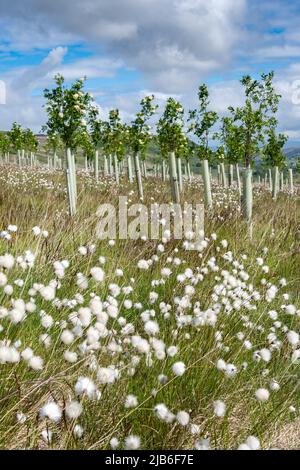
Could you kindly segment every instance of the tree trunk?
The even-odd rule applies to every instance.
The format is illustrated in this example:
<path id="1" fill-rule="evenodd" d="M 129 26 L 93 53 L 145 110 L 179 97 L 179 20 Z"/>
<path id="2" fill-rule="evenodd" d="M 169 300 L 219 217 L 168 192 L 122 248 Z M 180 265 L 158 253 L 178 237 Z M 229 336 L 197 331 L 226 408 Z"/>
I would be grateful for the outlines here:
<path id="1" fill-rule="evenodd" d="M 192 181 L 192 177 L 190 167 L 190 163 L 188 160 L 187 164 L 187 168 L 189 181 L 190 184 Z"/>
<path id="2" fill-rule="evenodd" d="M 280 176 L 280 191 L 283 191 L 284 189 L 284 176 L 283 171 L 281 171 Z"/>
<path id="3" fill-rule="evenodd" d="M 115 179 L 118 186 L 119 184 L 119 169 L 117 156 L 118 155 L 114 154 L 114 165 Z"/>
<path id="4" fill-rule="evenodd" d="M 206 159 L 202 161 L 202 172 L 204 187 L 204 189 L 205 203 L 208 209 L 212 209 L 212 202 L 211 183 L 208 160 L 207 161 Z"/>
<path id="5" fill-rule="evenodd" d="M 143 175 L 146 180 L 147 177 L 147 168 L 145 160 L 142 160 L 142 163 Z"/>
<path id="6" fill-rule="evenodd" d="M 183 186 L 182 173 L 182 169 L 181 158 L 179 157 L 176 158 L 177 164 L 178 174 L 179 190 L 181 193 L 183 190 Z"/>
<path id="7" fill-rule="evenodd" d="M 229 187 L 232 187 L 233 183 L 233 165 L 231 164 L 229 164 L 228 171 L 228 179 Z"/>
<path id="8" fill-rule="evenodd" d="M 272 179 L 273 183 L 272 188 L 272 196 L 273 200 L 276 200 L 277 196 L 278 189 L 279 183 L 279 173 L 278 168 L 276 165 L 273 169 L 273 175 Z"/>
<path id="9" fill-rule="evenodd" d="M 241 188 L 241 183 L 240 176 L 239 165 L 240 164 L 236 163 L 236 170 L 237 184 L 239 195 L 241 196 L 242 193 Z"/>
<path id="10" fill-rule="evenodd" d="M 141 200 L 143 200 L 143 190 L 141 173 L 140 162 L 138 153 L 135 153 L 134 156 L 134 165 L 136 177 L 138 193 Z"/>
<path id="11" fill-rule="evenodd" d="M 112 155 L 109 155 L 109 173 L 111 177 L 114 173 L 112 158 Z"/>
<path id="12" fill-rule="evenodd" d="M 69 208 L 69 212 L 72 217 L 76 214 L 76 202 L 77 196 L 76 183 L 76 179 L 74 173 L 75 169 L 75 165 L 74 156 L 69 148 L 67 148 L 67 166 L 66 170 L 67 186 L 68 192 Z"/>
<path id="13" fill-rule="evenodd" d="M 127 157 L 128 173 L 128 178 L 130 183 L 134 182 L 133 181 L 132 164 L 132 159 L 130 154 L 129 153 Z"/>
<path id="14" fill-rule="evenodd" d="M 97 182 L 99 178 L 99 153 L 97 149 L 95 152 L 95 178 Z"/>
<path id="15" fill-rule="evenodd" d="M 166 163 L 164 159 L 162 161 L 162 179 L 164 183 L 166 180 Z"/>
<path id="16" fill-rule="evenodd" d="M 180 195 L 178 181 L 177 175 L 176 160 L 175 153 L 170 151 L 169 155 L 169 159 L 170 177 L 170 181 L 172 198 L 174 203 L 179 204 L 180 202 Z"/>
<path id="17" fill-rule="evenodd" d="M 289 169 L 289 190 L 292 195 L 294 193 L 293 178 L 293 169 Z"/>
<path id="18" fill-rule="evenodd" d="M 269 186 L 271 193 L 272 191 L 273 186 L 272 177 L 272 170 L 270 169 L 268 170 L 269 176 Z"/>
<path id="19" fill-rule="evenodd" d="M 104 164 L 103 173 L 105 177 L 107 177 L 109 173 L 108 162 L 107 156 L 105 154 L 104 157 Z"/>
<path id="20" fill-rule="evenodd" d="M 227 188 L 227 181 L 225 167 L 224 163 L 222 163 L 220 164 L 221 170 L 222 180 L 222 184 L 224 188 Z"/>
<path id="21" fill-rule="evenodd" d="M 241 200 L 242 212 L 243 218 L 249 223 L 251 223 L 252 217 L 253 200 L 252 183 L 252 171 L 250 167 L 247 167 L 243 169 L 243 191 Z"/>

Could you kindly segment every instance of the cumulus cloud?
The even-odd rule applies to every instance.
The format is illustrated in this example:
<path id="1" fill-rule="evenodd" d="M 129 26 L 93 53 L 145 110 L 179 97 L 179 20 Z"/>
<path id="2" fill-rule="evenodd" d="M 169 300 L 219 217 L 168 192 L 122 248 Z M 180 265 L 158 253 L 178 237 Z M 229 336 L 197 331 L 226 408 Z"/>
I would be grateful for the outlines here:
<path id="1" fill-rule="evenodd" d="M 6 104 L 1 107 L 1 128 L 9 129 L 13 121 L 18 121 L 21 125 L 30 127 L 36 132 L 40 132 L 42 126 L 45 121 L 45 114 L 43 108 L 44 100 L 40 93 L 34 93 L 35 89 L 42 89 L 53 84 L 53 76 L 58 73 L 62 73 L 67 80 L 73 80 L 86 75 L 90 78 L 107 78 L 114 77 L 117 72 L 118 68 L 122 65 L 120 61 L 112 60 L 104 58 L 89 58 L 76 60 L 73 62 L 65 64 L 63 62 L 67 52 L 67 47 L 56 47 L 50 51 L 46 57 L 38 65 L 23 67 L 14 67 L 1 76 L 4 80 L 6 91 Z"/>
<path id="2" fill-rule="evenodd" d="M 10 1 L 2 0 L 0 6 L 0 16 L 3 27 L 2 32 L 12 49 L 37 47 L 56 46 L 57 42 L 69 44 L 77 40 L 95 44 L 95 48 L 101 48 L 144 73 L 151 84 L 172 92 L 181 89 L 186 89 L 200 77 L 204 77 L 209 72 L 220 69 L 229 64 L 234 44 L 241 41 L 243 33 L 241 27 L 244 17 L 246 5 L 246 0 L 168 0 L 87 0 L 83 2 L 79 0 L 58 0 L 54 2 L 49 0 L 27 0 L 26 3 L 21 0 Z"/>
<path id="3" fill-rule="evenodd" d="M 243 99 L 242 88 L 237 80 L 231 79 L 246 73 L 257 73 L 278 64 L 285 64 L 285 68 L 276 72 L 276 84 L 283 97 L 279 113 L 281 130 L 286 130 L 293 139 L 297 137 L 300 106 L 292 100 L 294 82 L 300 75 L 300 64 L 296 61 L 300 53 L 300 37 L 298 29 L 300 11 L 296 1 L 291 1 L 288 8 L 285 0 L 88 0 L 42 0 L 0 0 L 0 57 L 7 61 L 11 51 L 19 51 L 22 55 L 31 54 L 38 50 L 45 52 L 45 57 L 39 65 L 11 67 L 0 77 L 7 83 L 7 105 L 1 108 L 1 127 L 8 128 L 14 119 L 39 131 L 45 118 L 42 108 L 43 99 L 36 91 L 50 85 L 54 74 L 61 71 L 69 81 L 84 75 L 93 80 L 92 91 L 101 107 L 101 112 L 105 117 L 111 107 L 119 107 L 125 120 L 131 120 L 142 96 L 149 92 L 154 93 L 162 107 L 169 94 L 182 100 L 187 109 L 194 107 L 197 96 L 197 86 L 202 82 L 214 78 L 210 86 L 211 96 L 211 108 L 225 115 L 228 105 L 239 106 Z M 124 77 L 127 70 L 137 71 L 138 77 L 128 88 L 120 82 L 108 79 L 116 77 L 121 68 Z M 74 45 L 79 45 L 83 48 L 79 57 L 71 52 Z M 100 78 L 107 79 L 104 89 L 96 86 Z M 84 48 L 90 51 L 84 56 Z"/>

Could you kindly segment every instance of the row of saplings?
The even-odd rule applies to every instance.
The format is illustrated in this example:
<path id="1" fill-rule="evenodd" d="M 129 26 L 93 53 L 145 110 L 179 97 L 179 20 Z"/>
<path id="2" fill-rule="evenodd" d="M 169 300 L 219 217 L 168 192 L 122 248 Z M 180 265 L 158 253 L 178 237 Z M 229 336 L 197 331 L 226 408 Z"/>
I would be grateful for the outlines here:
<path id="1" fill-rule="evenodd" d="M 80 147 L 86 155 L 86 169 L 92 160 L 96 179 L 99 177 L 99 149 L 103 157 L 103 175 L 114 174 L 117 183 L 119 183 L 120 172 L 124 171 L 124 160 L 126 154 L 128 177 L 132 182 L 134 169 L 140 199 L 143 200 L 143 188 L 142 175 L 147 176 L 145 160 L 149 143 L 154 140 L 159 144 L 161 156 L 161 172 L 163 181 L 169 178 L 173 203 L 180 203 L 180 197 L 183 187 L 182 166 L 184 162 L 185 174 L 191 180 L 190 158 L 197 155 L 201 162 L 206 208 L 211 209 L 213 205 L 211 182 L 210 162 L 217 162 L 219 176 L 226 187 L 227 176 L 225 170 L 225 161 L 228 165 L 228 175 L 229 185 L 233 180 L 233 172 L 235 167 L 237 186 L 241 196 L 242 215 L 250 224 L 252 216 L 253 197 L 252 192 L 252 170 L 256 156 L 262 155 L 263 163 L 269 170 L 269 181 L 274 199 L 283 180 L 279 176 L 286 165 L 283 150 L 287 137 L 276 132 L 278 122 L 276 118 L 280 97 L 275 91 L 273 83 L 274 73 L 262 74 L 260 80 L 255 80 L 246 75 L 241 81 L 245 94 L 245 101 L 243 106 L 235 108 L 228 107 L 228 116 L 222 118 L 218 131 L 212 132 L 218 120 L 217 113 L 209 109 L 209 94 L 206 84 L 200 86 L 198 92 L 198 107 L 188 112 L 187 123 L 184 118 L 184 110 L 181 104 L 173 98 L 168 98 L 163 114 L 156 124 L 156 136 L 152 134 L 151 123 L 158 107 L 154 102 L 154 95 L 146 96 L 141 102 L 139 111 L 130 125 L 122 123 L 118 110 L 111 110 L 107 121 L 99 119 L 99 109 L 88 92 L 84 91 L 84 79 L 78 80 L 68 87 L 60 74 L 55 77 L 56 87 L 44 90 L 48 118 L 43 130 L 47 133 L 47 147 L 54 152 L 54 168 L 57 161 L 61 161 L 57 156 L 59 149 L 66 148 L 66 167 L 69 209 L 72 216 L 76 213 L 77 198 L 75 152 Z M 211 137 L 221 143 L 217 151 L 209 147 Z M 13 129 L 17 137 L 14 146 L 20 151 L 20 129 Z M 289 169 L 289 189 L 293 194 L 293 171 Z M 241 178 L 239 165 L 243 166 Z"/>

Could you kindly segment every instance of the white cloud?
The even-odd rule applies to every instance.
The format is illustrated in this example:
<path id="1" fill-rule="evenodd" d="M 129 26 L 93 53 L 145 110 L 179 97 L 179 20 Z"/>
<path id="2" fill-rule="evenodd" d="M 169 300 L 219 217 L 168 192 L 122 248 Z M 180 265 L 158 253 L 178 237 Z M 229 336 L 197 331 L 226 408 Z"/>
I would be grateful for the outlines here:
<path id="1" fill-rule="evenodd" d="M 2 26 L 0 36 L 11 42 L 9 47 L 16 49 L 53 47 L 59 44 L 69 44 L 83 41 L 109 53 L 114 57 L 122 59 L 143 73 L 150 84 L 163 90 L 179 88 L 185 90 L 208 73 L 228 65 L 232 56 L 233 46 L 243 38 L 242 27 L 246 6 L 246 0 L 173 0 L 83 0 L 55 0 L 42 0 L 13 1 L 2 0 L 0 4 L 0 14 Z"/>
<path id="2" fill-rule="evenodd" d="M 198 85 L 213 75 L 218 76 L 219 82 L 211 85 L 211 108 L 222 114 L 226 113 L 228 105 L 239 106 L 243 101 L 243 91 L 238 81 L 220 79 L 229 72 L 252 73 L 259 72 L 262 66 L 255 66 L 256 60 L 273 62 L 293 58 L 294 63 L 278 73 L 276 77 L 277 88 L 283 95 L 279 113 L 280 129 L 288 131 L 292 138 L 297 138 L 300 107 L 292 101 L 293 81 L 300 77 L 300 64 L 296 60 L 300 54 L 299 13 L 294 3 L 287 8 L 284 0 L 84 0 L 42 0 L 0 0 L 0 58 L 7 61 L 11 50 L 30 53 L 37 50 L 51 51 L 39 65 L 14 67 L 0 77 L 7 83 L 7 106 L 1 106 L 1 126 L 10 127 L 12 121 L 16 120 L 39 131 L 44 120 L 43 97 L 32 96 L 35 89 L 51 85 L 54 73 L 61 71 L 69 81 L 85 75 L 92 79 L 115 77 L 119 69 L 131 68 L 139 71 L 142 79 L 130 84 L 128 88 L 113 83 L 102 89 L 91 90 L 101 107 L 104 116 L 111 107 L 119 107 L 125 120 L 132 120 L 141 97 L 152 89 L 162 107 L 167 97 L 172 94 L 182 101 L 187 109 L 195 106 Z M 76 59 L 68 51 L 75 45 L 85 45 L 94 55 Z M 272 34 L 272 28 L 286 29 L 280 34 Z"/>
<path id="3" fill-rule="evenodd" d="M 300 57 L 300 45 L 298 46 L 291 45 L 285 44 L 286 45 L 278 46 L 272 46 L 259 49 L 255 52 L 255 56 L 258 58 L 262 59 L 279 58 L 287 58 Z"/>

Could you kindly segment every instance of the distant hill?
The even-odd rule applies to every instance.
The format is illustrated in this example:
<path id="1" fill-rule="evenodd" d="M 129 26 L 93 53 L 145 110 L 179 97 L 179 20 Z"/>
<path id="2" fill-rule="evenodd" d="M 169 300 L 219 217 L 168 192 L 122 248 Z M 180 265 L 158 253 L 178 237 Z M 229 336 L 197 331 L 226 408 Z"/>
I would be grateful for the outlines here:
<path id="1" fill-rule="evenodd" d="M 296 158 L 300 157 L 300 147 L 289 147 L 291 148 L 286 148 L 285 147 L 284 152 L 286 156 L 289 160 L 292 159 L 298 159 Z"/>
<path id="2" fill-rule="evenodd" d="M 295 168 L 296 166 L 297 159 L 300 158 L 300 147 L 290 147 L 284 149 L 284 153 L 288 162 L 288 165 Z"/>

